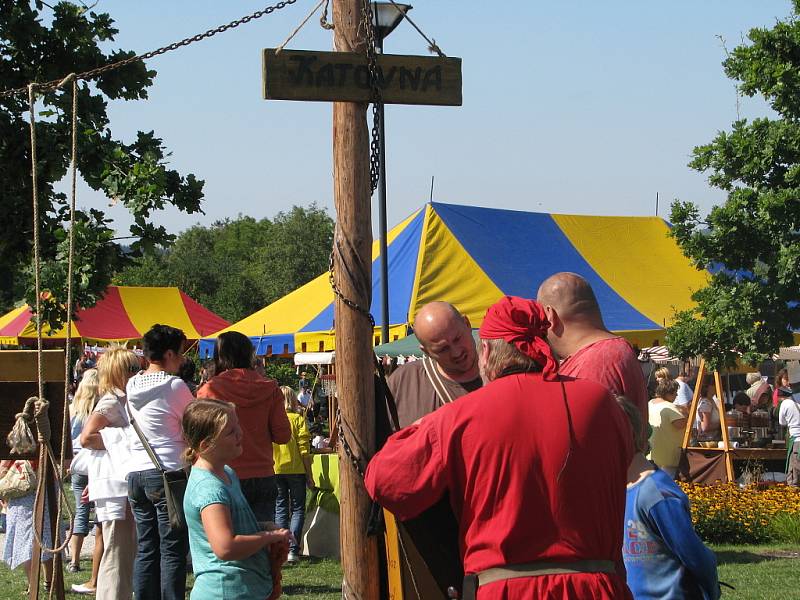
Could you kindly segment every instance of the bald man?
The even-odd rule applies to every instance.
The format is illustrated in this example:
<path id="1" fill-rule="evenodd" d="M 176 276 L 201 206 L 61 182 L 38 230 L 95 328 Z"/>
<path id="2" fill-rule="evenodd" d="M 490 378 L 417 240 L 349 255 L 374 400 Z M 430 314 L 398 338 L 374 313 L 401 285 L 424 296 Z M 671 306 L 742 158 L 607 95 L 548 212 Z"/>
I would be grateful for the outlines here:
<path id="1" fill-rule="evenodd" d="M 563 272 L 552 275 L 542 283 L 537 294 L 537 301 L 542 304 L 549 322 L 548 341 L 560 360 L 559 374 L 599 382 L 617 396 L 624 396 L 640 410 L 644 423 L 648 423 L 648 396 L 642 371 L 632 347 L 626 340 L 609 332 L 605 326 L 596 297 L 588 281 L 576 273 Z"/>
<path id="2" fill-rule="evenodd" d="M 400 427 L 407 427 L 426 415 L 482 386 L 478 363 L 477 351 L 469 321 L 447 302 L 432 302 L 419 309 L 414 320 L 414 332 L 425 355 L 422 360 L 407 363 L 396 370 L 388 379 L 388 385 L 396 402 Z M 428 600 L 446 600 L 448 587 L 460 584 L 463 578 L 463 568 L 458 548 L 458 526 L 447 496 L 419 517 L 398 524 L 398 530 L 413 566 L 413 577 L 405 562 L 401 561 L 401 581 L 407 597 L 419 597 Z"/>
<path id="3" fill-rule="evenodd" d="M 426 356 L 423 360 L 407 363 L 395 371 L 388 380 L 389 387 L 396 401 L 400 426 L 405 427 L 447 403 L 481 387 L 476 348 L 468 320 L 449 303 L 436 301 L 425 305 L 418 312 L 414 321 L 414 331 Z"/>

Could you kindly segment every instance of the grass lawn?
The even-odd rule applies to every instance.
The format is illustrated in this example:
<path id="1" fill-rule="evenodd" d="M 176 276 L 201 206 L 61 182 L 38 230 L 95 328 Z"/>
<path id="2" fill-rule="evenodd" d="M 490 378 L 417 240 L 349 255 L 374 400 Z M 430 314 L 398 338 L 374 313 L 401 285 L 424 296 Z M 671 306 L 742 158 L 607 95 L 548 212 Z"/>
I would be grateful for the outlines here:
<path id="1" fill-rule="evenodd" d="M 796 597 L 797 575 L 800 564 L 800 547 L 776 544 L 752 546 L 733 546 L 711 545 L 712 549 L 716 552 L 718 560 L 718 571 L 720 580 L 734 586 L 737 590 L 723 589 L 723 600 L 774 600 L 780 598 Z"/>
<path id="2" fill-rule="evenodd" d="M 789 597 L 788 593 L 796 587 L 798 569 L 800 569 L 800 548 L 782 545 L 736 546 L 712 546 L 718 557 L 720 579 L 736 587 L 735 591 L 723 587 L 723 600 L 772 600 Z M 284 567 L 284 597 L 300 600 L 338 600 L 341 596 L 341 571 L 339 563 L 333 560 L 308 559 L 295 566 Z M 11 573 L 5 565 L 0 564 L 0 596 L 4 599 L 22 598 L 26 585 L 21 569 Z M 85 581 L 87 575 L 86 571 L 76 574 L 66 573 L 67 590 L 71 584 Z M 78 598 L 78 595 L 67 593 L 69 598 Z M 84 561 L 83 565 L 88 566 L 88 561 Z"/>
<path id="3" fill-rule="evenodd" d="M 301 600 L 337 600 L 341 598 L 341 569 L 338 561 L 325 559 L 309 559 L 301 561 L 298 565 L 283 567 L 283 597 Z M 26 598 L 24 594 L 27 587 L 24 574 L 21 569 L 10 571 L 5 564 L 0 563 L 0 598 L 7 600 Z M 85 596 L 69 593 L 71 584 L 82 583 L 88 579 L 89 573 L 85 570 L 77 574 L 65 573 L 67 598 L 93 598 L 93 596 Z M 90 568 L 90 561 L 82 560 L 83 569 Z M 39 598 L 48 598 L 42 590 Z"/>

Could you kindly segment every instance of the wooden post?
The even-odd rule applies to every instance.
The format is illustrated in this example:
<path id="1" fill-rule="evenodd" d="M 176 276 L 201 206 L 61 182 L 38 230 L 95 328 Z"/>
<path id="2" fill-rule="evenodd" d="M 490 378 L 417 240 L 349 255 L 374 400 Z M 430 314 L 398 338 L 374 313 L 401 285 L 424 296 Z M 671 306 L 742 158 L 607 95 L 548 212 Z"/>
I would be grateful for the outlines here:
<path id="1" fill-rule="evenodd" d="M 333 106 L 333 146 L 334 196 L 336 208 L 336 240 L 342 252 L 336 253 L 334 263 L 336 282 L 343 295 L 369 311 L 371 283 L 371 221 L 369 167 L 369 146 L 365 103 L 335 102 Z M 337 390 L 342 418 L 339 427 L 355 452 L 372 454 L 375 449 L 375 414 L 372 345 L 372 326 L 364 315 L 350 308 L 337 298 L 335 308 Z M 343 452 L 340 445 L 340 533 L 343 579 L 342 598 L 379 599 L 378 555 L 376 538 L 365 535 L 371 505 L 360 476 Z M 364 32 L 361 26 L 363 0 L 333 0 L 334 48 L 339 52 L 364 52 Z"/>
<path id="2" fill-rule="evenodd" d="M 714 370 L 714 374 L 716 393 L 720 406 L 720 422 L 723 441 L 723 449 L 727 476 L 729 482 L 733 482 L 735 479 L 730 445 L 727 433 L 727 425 L 724 413 L 725 406 L 723 390 L 720 374 L 718 370 Z"/>
<path id="3" fill-rule="evenodd" d="M 702 383 L 706 373 L 706 365 L 705 360 L 701 358 L 697 376 L 695 388 L 687 417 L 687 421 L 685 429 L 682 447 L 685 449 L 689 447 L 689 443 L 697 412 L 697 409 L 702 386 Z"/>

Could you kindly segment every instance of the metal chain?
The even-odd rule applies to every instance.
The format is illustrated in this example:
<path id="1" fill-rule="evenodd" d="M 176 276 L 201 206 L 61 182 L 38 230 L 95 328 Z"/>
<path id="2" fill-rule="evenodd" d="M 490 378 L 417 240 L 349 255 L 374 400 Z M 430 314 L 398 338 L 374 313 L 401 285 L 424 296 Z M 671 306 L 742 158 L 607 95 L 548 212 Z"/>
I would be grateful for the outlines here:
<path id="1" fill-rule="evenodd" d="M 376 47 L 376 35 L 373 20 L 371 1 L 363 0 L 362 7 L 362 26 L 365 33 L 365 49 L 367 60 L 370 80 L 373 120 L 371 132 L 370 153 L 370 176 L 371 192 L 374 193 L 377 188 L 380 177 L 380 120 L 379 107 L 382 103 L 382 97 Z"/>
<path id="2" fill-rule="evenodd" d="M 297 0 L 281 0 L 275 4 L 224 25 L 214 28 L 152 51 L 125 59 L 87 71 L 80 73 L 75 76 L 77 80 L 90 80 L 109 71 L 117 69 L 138 61 L 143 61 L 171 51 L 214 36 L 269 14 L 297 2 Z M 39 84 L 33 84 L 37 90 L 42 91 L 55 90 L 64 78 L 54 80 Z M 0 91 L 0 98 L 7 98 L 27 91 L 28 86 L 19 88 Z"/>
<path id="3" fill-rule="evenodd" d="M 364 479 L 366 468 L 366 466 L 363 459 L 355 454 L 348 440 L 348 435 L 345 430 L 349 430 L 349 427 L 344 420 L 340 409 L 337 404 L 337 422 L 339 426 L 339 440 L 345 455 L 361 478 Z"/>
<path id="4" fill-rule="evenodd" d="M 335 296 L 340 299 L 343 303 L 351 309 L 365 316 L 369 321 L 373 330 L 375 326 L 375 319 L 369 310 L 361 306 L 356 302 L 346 297 L 341 291 L 335 280 L 335 270 L 334 263 L 335 249 L 331 251 L 329 262 L 329 282 Z M 336 246 L 336 242 L 334 242 L 334 249 Z"/>

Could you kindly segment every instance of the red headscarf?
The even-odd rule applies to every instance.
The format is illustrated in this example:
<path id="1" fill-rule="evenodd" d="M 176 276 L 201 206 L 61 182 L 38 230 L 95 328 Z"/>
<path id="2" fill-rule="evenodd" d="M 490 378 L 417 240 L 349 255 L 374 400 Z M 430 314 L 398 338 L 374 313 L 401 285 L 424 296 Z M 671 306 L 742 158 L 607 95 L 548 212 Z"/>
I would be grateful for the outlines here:
<path id="1" fill-rule="evenodd" d="M 478 333 L 482 339 L 502 339 L 514 345 L 519 351 L 528 356 L 542 366 L 544 379 L 555 380 L 557 373 L 557 364 L 547 341 L 546 336 L 550 324 L 545 315 L 543 307 L 536 301 L 514 296 L 505 296 L 488 309 Z"/>

